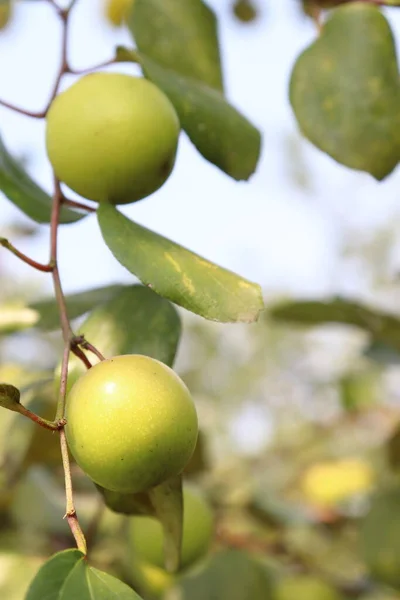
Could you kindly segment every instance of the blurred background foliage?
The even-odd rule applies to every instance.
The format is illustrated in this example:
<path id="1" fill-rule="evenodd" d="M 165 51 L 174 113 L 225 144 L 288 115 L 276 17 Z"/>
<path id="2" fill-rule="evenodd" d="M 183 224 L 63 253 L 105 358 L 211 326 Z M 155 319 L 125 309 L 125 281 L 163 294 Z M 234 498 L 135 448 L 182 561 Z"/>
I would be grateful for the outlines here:
<path id="1" fill-rule="evenodd" d="M 73 471 L 79 517 L 87 534 L 93 564 L 141 587 L 144 598 L 164 597 L 179 600 L 210 598 L 292 600 L 394 600 L 400 597 L 400 355 L 397 348 L 375 340 L 371 332 L 344 322 L 309 325 L 309 319 L 274 319 L 274 308 L 290 299 L 270 295 L 266 297 L 267 309 L 259 322 L 253 325 L 220 325 L 207 322 L 180 310 L 184 329 L 175 366 L 195 396 L 201 427 L 198 447 L 185 477 L 202 488 L 215 511 L 214 556 L 174 585 L 165 573 L 154 568 L 138 575 L 132 565 L 125 517 L 103 508 L 96 490 L 74 465 Z M 70 532 L 63 517 L 65 500 L 57 436 L 6 410 L 0 416 L 0 598 L 20 600 L 37 569 L 51 553 L 71 546 Z M 11 381 L 22 390 L 22 403 L 51 419 L 55 407 L 54 372 L 62 349 L 60 332 L 29 327 L 37 322 L 37 312 L 29 304 L 44 293 L 35 279 L 13 280 L 13 259 L 0 252 L 0 381 Z M 342 246 L 341 265 L 343 272 L 355 272 L 360 279 L 361 299 L 376 311 L 395 312 L 399 297 L 398 277 L 392 256 L 399 224 L 389 219 L 371 233 L 350 231 Z M 306 160 L 299 137 L 282 133 L 287 172 L 295 186 L 309 192 L 313 185 L 313 168 Z M 263 0 L 235 0 L 229 14 L 247 26 L 268 9 Z M 15 243 L 35 238 L 38 230 L 22 219 L 0 232 Z M 119 27 L 126 1 L 100 5 L 99 9 Z M 0 6 L 0 26 L 5 26 L 13 11 Z M 310 14 L 309 2 L 299 3 L 299 17 Z"/>

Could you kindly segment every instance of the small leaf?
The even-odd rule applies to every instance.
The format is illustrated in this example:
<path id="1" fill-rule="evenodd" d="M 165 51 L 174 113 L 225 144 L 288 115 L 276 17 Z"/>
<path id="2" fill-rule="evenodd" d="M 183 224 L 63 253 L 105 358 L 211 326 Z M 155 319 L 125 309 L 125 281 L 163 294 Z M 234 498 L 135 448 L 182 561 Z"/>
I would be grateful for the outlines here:
<path id="1" fill-rule="evenodd" d="M 197 149 L 206 159 L 236 180 L 247 180 L 255 172 L 260 154 L 261 144 L 260 132 L 239 112 L 227 102 L 221 93 L 209 87 L 160 66 L 142 53 L 140 59 L 145 75 L 164 91 L 174 106 L 178 114 L 181 125 Z"/>
<path id="2" fill-rule="evenodd" d="M 264 566 L 244 552 L 236 550 L 228 550 L 216 554 L 212 559 L 206 569 L 195 575 L 184 577 L 181 584 L 182 600 L 203 600 L 207 599 L 218 600 L 270 600 L 274 598 L 269 574 Z"/>
<path id="3" fill-rule="evenodd" d="M 156 516 L 162 525 L 164 536 L 164 551 L 165 567 L 167 571 L 172 572 L 178 571 L 180 566 L 183 530 L 183 508 L 182 475 L 177 476 L 149 490 L 148 492 L 151 502 L 154 507 Z"/>
<path id="4" fill-rule="evenodd" d="M 58 600 L 141 600 L 140 596 L 131 588 L 118 579 L 110 575 L 95 568 L 89 566 L 85 560 L 81 559 L 74 567 L 67 578 L 58 597 Z"/>
<path id="5" fill-rule="evenodd" d="M 59 600 L 61 588 L 67 577 L 78 562 L 82 560 L 83 555 L 79 550 L 73 549 L 69 549 L 58 553 L 51 557 L 41 568 L 32 582 L 28 590 L 25 600 Z"/>
<path id="6" fill-rule="evenodd" d="M 369 332 L 375 342 L 383 343 L 396 349 L 400 350 L 400 321 L 396 316 L 371 309 L 359 303 L 339 298 L 326 301 L 297 301 L 283 303 L 272 308 L 269 313 L 272 319 L 311 326 L 324 325 L 328 323 L 337 323 L 354 326 Z"/>
<path id="7" fill-rule="evenodd" d="M 1 138 L 0 139 L 0 189 L 8 199 L 30 218 L 39 223 L 50 223 L 52 201 L 51 197 L 42 190 L 31 178 L 19 164 L 8 152 Z M 75 222 L 83 218 L 87 215 L 63 207 L 60 213 L 60 223 L 66 224 Z"/>
<path id="8" fill-rule="evenodd" d="M 263 308 L 263 301 L 260 287 L 202 258 L 196 254 L 169 240 L 131 221 L 109 204 L 102 204 L 98 210 L 99 223 L 105 242 L 119 262 L 160 295 L 208 319 L 223 322 L 251 322 L 257 320 L 260 312 Z"/>
<path id="9" fill-rule="evenodd" d="M 120 285 L 112 285 L 105 287 L 97 288 L 66 296 L 67 311 L 70 319 L 74 319 L 88 312 L 98 305 L 106 302 L 124 287 Z M 38 313 L 38 319 L 36 326 L 43 330 L 52 330 L 60 327 L 60 321 L 58 305 L 53 298 L 50 298 L 31 303 L 30 308 Z"/>
<path id="10" fill-rule="evenodd" d="M 17 412 L 19 412 L 20 397 L 20 393 L 18 389 L 12 385 L 8 384 L 4 384 L 0 383 L 0 406 L 7 409 Z"/>
<path id="11" fill-rule="evenodd" d="M 290 100 L 301 130 L 310 141 L 337 161 L 350 168 L 368 172 L 381 181 L 396 167 L 400 159 L 400 85 L 394 38 L 388 22 L 377 6 L 362 2 L 352 2 L 336 9 L 324 26 L 320 37 L 300 55 L 293 69 L 290 85 Z"/>
<path id="12" fill-rule="evenodd" d="M 216 18 L 212 10 L 201 0 L 136 0 L 128 20 L 128 25 L 134 36 L 138 48 L 145 53 L 153 60 L 162 66 L 173 70 L 178 74 L 194 79 L 211 87 L 222 91 L 223 87 Z"/>
<path id="13" fill-rule="evenodd" d="M 142 354 L 159 360 L 172 367 L 180 338 L 181 330 L 180 318 L 174 306 L 148 288 L 138 285 L 126 287 L 121 287 L 111 299 L 93 310 L 79 329 L 78 334 L 84 335 L 87 340 L 102 352 L 105 357 L 110 357 L 125 354 Z M 68 374 L 68 390 L 72 387 L 73 383 L 87 370 L 80 359 L 74 356 L 70 356 Z M 56 371 L 56 381 L 58 386 L 61 371 L 61 362 Z M 92 364 L 97 362 L 96 356 L 88 355 Z"/>

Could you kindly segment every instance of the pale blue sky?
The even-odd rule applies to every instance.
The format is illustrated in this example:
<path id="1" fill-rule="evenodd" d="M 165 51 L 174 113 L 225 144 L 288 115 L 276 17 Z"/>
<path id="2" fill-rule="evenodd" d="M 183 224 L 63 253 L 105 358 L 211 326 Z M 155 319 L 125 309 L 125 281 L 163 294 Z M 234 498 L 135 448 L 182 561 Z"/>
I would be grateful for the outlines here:
<path id="1" fill-rule="evenodd" d="M 242 26 L 229 15 L 230 0 L 212 0 L 212 4 L 221 16 L 220 29 L 228 96 L 231 102 L 245 113 L 262 131 L 264 138 L 262 156 L 256 173 L 248 183 L 236 183 L 204 160 L 182 134 L 176 168 L 165 186 L 151 197 L 122 210 L 130 217 L 216 262 L 262 284 L 266 291 L 309 295 L 352 290 L 352 279 L 341 277 L 338 259 L 344 233 L 375 227 L 389 218 L 396 219 L 400 216 L 399 189 L 399 170 L 383 183 L 377 183 L 370 176 L 356 173 L 337 165 L 306 142 L 302 143 L 306 162 L 312 165 L 312 191 L 303 191 L 294 186 L 285 162 L 284 135 L 295 135 L 296 127 L 287 98 L 287 88 L 291 67 L 297 55 L 316 36 L 311 22 L 299 19 L 293 0 L 259 0 L 265 7 L 262 18 L 256 25 Z M 43 2 L 24 2 L 17 7 L 15 23 L 0 36 L 0 97 L 38 111 L 44 106 L 58 62 L 59 32 L 56 19 L 50 7 Z M 76 225 L 61 229 L 59 250 L 62 280 L 66 291 L 75 291 L 113 281 L 130 281 L 133 277 L 117 263 L 101 240 L 96 221 L 93 216 Z M 71 40 L 71 56 L 74 67 L 85 67 L 109 58 L 116 43 L 130 43 L 126 31 L 109 28 L 100 15 L 101 0 L 79 0 L 74 15 Z M 49 186 L 51 179 L 44 148 L 44 124 L 0 108 L 0 130 L 9 148 L 16 153 L 32 153 L 31 171 L 43 185 Z M 45 261 L 48 253 L 48 229 L 43 227 L 43 232 L 34 243 L 30 240 L 20 246 L 37 259 Z M 1 200 L 1 222 L 20 213 L 7 202 Z M 28 269 L 11 256 L 9 263 L 15 276 L 26 277 Z M 135 73 L 134 66 L 118 66 L 119 70 Z M 393 10 L 395 28 L 399 34 L 400 20 Z M 41 281 L 50 283 L 46 276 L 37 274 Z M 63 85 L 68 85 L 73 79 L 68 76 Z"/>

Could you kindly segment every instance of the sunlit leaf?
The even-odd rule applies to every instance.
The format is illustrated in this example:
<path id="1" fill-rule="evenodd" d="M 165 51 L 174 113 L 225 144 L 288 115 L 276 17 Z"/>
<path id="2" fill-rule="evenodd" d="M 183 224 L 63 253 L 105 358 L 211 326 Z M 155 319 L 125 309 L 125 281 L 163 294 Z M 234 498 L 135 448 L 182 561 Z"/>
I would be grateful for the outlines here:
<path id="1" fill-rule="evenodd" d="M 290 85 L 290 100 L 301 130 L 310 141 L 337 161 L 351 168 L 368 172 L 379 180 L 385 178 L 396 166 L 400 159 L 400 84 L 394 39 L 388 22 L 378 7 L 366 2 L 352 2 L 336 9 L 323 27 L 321 36 L 297 58 L 292 74 Z"/>
<path id="2" fill-rule="evenodd" d="M 160 295 L 208 319 L 224 322 L 250 322 L 256 320 L 264 306 L 260 287 L 227 270 L 222 268 L 175 243 L 133 222 L 116 210 L 112 205 L 104 204 L 98 210 L 99 223 L 105 242 L 119 262 Z"/>
<path id="3" fill-rule="evenodd" d="M 171 69 L 177 73 L 196 80 L 221 91 L 223 87 L 220 59 L 216 17 L 210 7 L 202 0 L 135 0 L 132 11 L 128 19 L 128 24 L 134 36 L 138 48 L 161 66 Z"/>

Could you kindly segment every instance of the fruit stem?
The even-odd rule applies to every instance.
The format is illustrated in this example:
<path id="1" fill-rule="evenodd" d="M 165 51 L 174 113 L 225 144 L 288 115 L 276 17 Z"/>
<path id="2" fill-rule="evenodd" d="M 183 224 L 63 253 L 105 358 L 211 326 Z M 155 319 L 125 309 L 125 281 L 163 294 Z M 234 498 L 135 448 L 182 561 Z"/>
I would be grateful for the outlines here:
<path id="1" fill-rule="evenodd" d="M 0 240 L 0 245 L 4 247 L 24 262 L 30 266 L 42 272 L 48 273 L 53 271 L 54 267 L 52 263 L 46 264 L 39 263 L 32 259 L 28 256 L 21 252 L 6 239 L 1 237 Z"/>
<path id="2" fill-rule="evenodd" d="M 63 205 L 66 205 L 70 207 L 84 210 L 88 212 L 96 212 L 96 208 L 93 207 L 80 202 L 74 201 L 63 197 L 62 201 Z"/>

